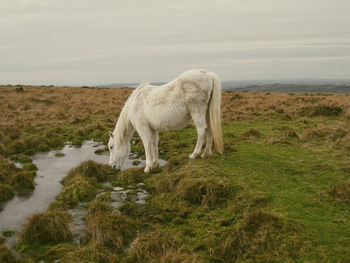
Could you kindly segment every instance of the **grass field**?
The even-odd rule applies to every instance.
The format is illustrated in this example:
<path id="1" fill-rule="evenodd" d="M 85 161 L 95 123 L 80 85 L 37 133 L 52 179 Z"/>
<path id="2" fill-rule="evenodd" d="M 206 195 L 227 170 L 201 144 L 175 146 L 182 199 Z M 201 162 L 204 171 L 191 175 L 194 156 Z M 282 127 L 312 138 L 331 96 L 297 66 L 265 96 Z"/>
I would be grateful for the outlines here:
<path id="1" fill-rule="evenodd" d="M 350 254 L 350 96 L 343 94 L 295 94 L 235 92 L 223 92 L 222 104 L 223 130 L 225 148 L 224 155 L 213 154 L 210 158 L 191 160 L 187 158 L 195 145 L 196 133 L 192 124 L 180 131 L 162 132 L 160 136 L 160 156 L 168 161 L 164 167 L 145 175 L 141 169 L 130 169 L 117 174 L 110 167 L 87 161 L 71 171 L 63 182 L 64 188 L 47 210 L 30 218 L 21 233 L 16 249 L 23 255 L 24 259 L 15 259 L 4 243 L 0 247 L 0 261 L 51 262 L 162 262 L 349 262 Z M 0 91 L 0 200 L 8 200 L 23 189 L 34 187 L 35 167 L 28 156 L 36 152 L 62 147 L 67 140 L 78 146 L 86 139 L 93 139 L 107 143 L 108 131 L 113 129 L 123 104 L 133 90 L 127 89 L 109 89 L 50 87 L 1 86 Z M 69 227 L 71 220 L 67 210 L 79 202 L 86 202 L 86 237 L 78 244 L 73 241 Z M 113 186 L 120 186 L 130 190 L 126 203 L 117 209 L 112 208 L 111 189 L 102 183 L 108 181 Z M 145 205 L 134 204 L 133 195 L 140 182 L 150 194 Z M 135 133 L 132 150 L 142 157 L 143 149 L 141 141 Z M 26 163 L 23 168 L 16 168 L 10 160 Z M 96 198 L 96 192 L 105 192 Z M 37 225 L 45 225 L 44 230 Z"/>

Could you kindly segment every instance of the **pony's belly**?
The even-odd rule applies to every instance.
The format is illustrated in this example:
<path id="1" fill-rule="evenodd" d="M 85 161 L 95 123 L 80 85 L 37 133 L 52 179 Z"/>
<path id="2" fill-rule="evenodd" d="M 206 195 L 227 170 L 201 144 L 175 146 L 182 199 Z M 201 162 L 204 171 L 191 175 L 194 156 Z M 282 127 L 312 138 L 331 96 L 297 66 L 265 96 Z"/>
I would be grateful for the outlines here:
<path id="1" fill-rule="evenodd" d="M 190 116 L 187 110 L 185 109 L 177 109 L 176 111 L 170 110 L 155 109 L 152 112 L 148 117 L 149 117 L 149 122 L 150 122 L 153 129 L 158 130 L 175 130 L 185 128 L 188 123 L 190 120 Z"/>

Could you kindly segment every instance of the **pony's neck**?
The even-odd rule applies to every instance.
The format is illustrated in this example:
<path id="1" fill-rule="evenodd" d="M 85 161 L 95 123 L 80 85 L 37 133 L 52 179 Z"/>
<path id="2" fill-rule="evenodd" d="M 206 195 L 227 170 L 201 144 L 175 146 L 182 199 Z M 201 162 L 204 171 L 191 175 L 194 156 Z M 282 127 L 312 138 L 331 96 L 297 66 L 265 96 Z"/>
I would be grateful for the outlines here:
<path id="1" fill-rule="evenodd" d="M 115 142 L 114 140 L 115 145 L 117 148 L 121 145 L 129 142 L 130 139 L 134 129 L 129 119 L 128 114 L 129 110 L 128 103 L 127 103 L 120 114 L 120 115 L 116 124 L 115 129 L 113 133 Z"/>

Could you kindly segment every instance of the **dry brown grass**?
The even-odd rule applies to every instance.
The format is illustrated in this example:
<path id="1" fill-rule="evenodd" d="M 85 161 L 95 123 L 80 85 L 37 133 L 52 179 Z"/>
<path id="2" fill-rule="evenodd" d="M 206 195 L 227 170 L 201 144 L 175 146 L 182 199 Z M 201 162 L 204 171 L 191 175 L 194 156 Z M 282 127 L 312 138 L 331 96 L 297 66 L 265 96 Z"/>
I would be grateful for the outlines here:
<path id="1" fill-rule="evenodd" d="M 0 262 L 9 263 L 17 263 L 22 262 L 16 258 L 11 251 L 6 245 L 4 242 L 4 240 L 0 240 Z"/>
<path id="2" fill-rule="evenodd" d="M 86 231 L 89 236 L 89 243 L 97 245 L 97 246 L 106 248 L 111 251 L 117 252 L 121 252 L 131 241 L 135 237 L 136 233 L 136 226 L 133 220 L 128 218 L 119 212 L 112 209 L 107 203 L 96 200 L 90 204 L 86 216 Z"/>
<path id="3" fill-rule="evenodd" d="M 309 95 L 305 94 L 266 93 L 248 92 L 223 92 L 222 101 L 222 112 L 223 120 L 227 122 L 239 119 L 248 118 L 251 116 L 259 116 L 267 114 L 279 114 L 283 117 L 298 116 L 304 112 L 305 116 L 313 115 L 311 116 L 324 115 L 324 108 L 318 108 L 319 105 L 323 105 L 331 108 L 331 112 L 337 113 L 337 107 L 344 109 L 344 115 L 349 116 L 350 98 L 349 94 L 313 94 Z M 325 111 L 326 115 L 330 111 Z"/>
<path id="4" fill-rule="evenodd" d="M 95 217 L 105 213 L 111 213 L 113 210 L 111 206 L 106 202 L 102 201 L 96 199 L 90 204 L 85 217 L 85 219 L 88 223 L 91 220 Z"/>
<path id="5" fill-rule="evenodd" d="M 280 127 L 278 128 L 279 132 L 279 134 L 274 136 L 271 136 L 266 139 L 266 143 L 274 144 L 279 143 L 285 143 L 289 144 L 290 143 L 290 139 L 295 139 L 299 140 L 300 138 L 300 137 L 295 131 L 295 130 L 289 127 L 285 126 L 286 127 Z"/>
<path id="6" fill-rule="evenodd" d="M 347 203 L 349 204 L 350 202 L 350 181 L 345 183 L 344 183 L 331 187 L 330 191 L 329 189 L 329 194 L 334 197 L 337 201 Z"/>
<path id="7" fill-rule="evenodd" d="M 157 229 L 154 231 L 140 234 L 134 241 L 130 250 L 128 254 L 128 262 L 151 263 L 192 263 L 197 262 L 196 256 L 182 246 L 180 241 L 169 232 Z"/>
<path id="8" fill-rule="evenodd" d="M 263 136 L 263 135 L 259 130 L 252 128 L 243 133 L 243 136 L 246 137 L 254 137 L 259 138 Z"/>
<path id="9" fill-rule="evenodd" d="M 96 245 L 97 244 L 91 244 L 87 246 L 85 246 L 67 253 L 63 255 L 63 259 L 58 262 L 65 263 L 90 263 L 94 262 L 103 263 L 114 263 L 116 262 L 111 256 L 109 251 Z"/>
<path id="10" fill-rule="evenodd" d="M 331 125 L 327 126 L 323 125 L 317 125 L 316 127 L 312 127 L 305 130 L 301 137 L 303 141 L 321 140 L 335 142 L 338 140 L 343 138 L 348 135 L 348 131 L 347 131 L 343 128 L 336 125 Z"/>
<path id="11" fill-rule="evenodd" d="M 45 212 L 40 213 L 32 215 L 25 224 L 23 229 L 19 237 L 19 243 L 26 244 L 43 244 L 58 243 L 72 240 L 72 234 L 69 227 L 71 222 L 71 217 L 69 213 L 63 210 L 59 209 L 53 209 Z"/>
<path id="12" fill-rule="evenodd" d="M 66 254 L 71 252 L 77 249 L 78 244 L 66 243 L 61 243 L 52 247 L 44 253 L 43 258 L 44 256 L 45 261 L 53 262 L 61 260 Z"/>
<path id="13" fill-rule="evenodd" d="M 336 140 L 335 144 L 340 147 L 344 148 L 346 151 L 350 151 L 350 135 L 348 132 L 347 135 Z"/>
<path id="14" fill-rule="evenodd" d="M 0 86 L 0 115 L 1 131 L 6 135 L 10 132 L 12 137 L 20 136 L 21 130 L 30 128 L 34 129 L 43 125 L 47 125 L 57 127 L 61 124 L 66 123 L 78 123 L 85 120 L 90 120 L 98 118 L 110 121 L 113 126 L 126 100 L 131 93 L 133 89 L 125 88 L 116 89 L 94 88 L 50 87 L 40 86 L 38 87 L 26 86 L 19 87 L 15 86 Z M 224 91 L 222 98 L 222 115 L 224 121 L 229 121 L 271 113 L 275 113 L 285 115 L 293 115 L 299 113 L 304 109 L 311 109 L 320 104 L 331 107 L 335 106 L 343 108 L 345 117 L 349 115 L 350 101 L 350 96 L 347 94 L 324 94 L 318 95 L 271 93 L 271 94 L 252 92 L 228 92 Z M 24 90 L 19 92 L 17 88 L 21 88 Z M 82 130 L 76 133 L 83 133 L 86 131 Z M 0 146 L 4 142 L 0 141 Z"/>
<path id="15" fill-rule="evenodd" d="M 23 126 L 32 125 L 36 126 L 41 124 L 50 123 L 55 123 L 57 127 L 59 123 L 78 121 L 89 119 L 94 116 L 107 116 L 116 120 L 126 99 L 130 94 L 133 89 L 102 89 L 63 87 L 23 87 L 23 92 L 18 92 L 14 86 L 0 86 L 1 95 L 0 112 L 0 123 L 6 127 L 16 124 Z"/>

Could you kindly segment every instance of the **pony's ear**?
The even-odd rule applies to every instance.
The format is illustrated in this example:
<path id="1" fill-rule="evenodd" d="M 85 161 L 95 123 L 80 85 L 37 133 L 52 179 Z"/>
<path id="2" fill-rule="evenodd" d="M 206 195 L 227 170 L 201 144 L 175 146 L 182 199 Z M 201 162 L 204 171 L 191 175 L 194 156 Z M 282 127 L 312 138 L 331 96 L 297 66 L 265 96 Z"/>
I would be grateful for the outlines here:
<path id="1" fill-rule="evenodd" d="M 113 138 L 113 134 L 110 130 L 109 132 L 109 136 L 112 138 Z"/>

